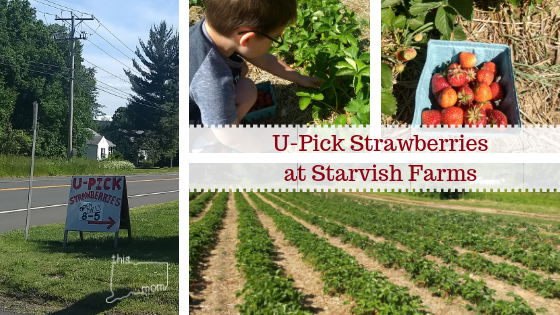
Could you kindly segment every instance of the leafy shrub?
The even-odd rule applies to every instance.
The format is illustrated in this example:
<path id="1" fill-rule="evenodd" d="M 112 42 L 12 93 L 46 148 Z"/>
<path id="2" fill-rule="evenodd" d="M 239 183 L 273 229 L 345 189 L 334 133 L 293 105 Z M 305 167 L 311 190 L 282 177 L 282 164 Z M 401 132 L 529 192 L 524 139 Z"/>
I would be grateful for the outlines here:
<path id="1" fill-rule="evenodd" d="M 105 160 L 105 161 L 100 162 L 101 166 L 104 170 L 113 171 L 123 171 L 134 170 L 135 168 L 134 164 L 128 161 L 109 161 Z"/>

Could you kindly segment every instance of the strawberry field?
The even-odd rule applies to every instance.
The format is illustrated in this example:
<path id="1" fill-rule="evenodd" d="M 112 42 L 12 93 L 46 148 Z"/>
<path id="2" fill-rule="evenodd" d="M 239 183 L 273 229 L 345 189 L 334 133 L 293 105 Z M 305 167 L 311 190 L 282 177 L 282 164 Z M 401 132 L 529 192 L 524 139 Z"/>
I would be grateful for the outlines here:
<path id="1" fill-rule="evenodd" d="M 422 210 L 365 199 L 352 195 L 336 193 L 248 193 L 219 193 L 201 220 L 190 225 L 190 311 L 194 314 L 234 313 L 249 314 L 535 314 L 558 314 L 560 310 L 560 225 L 540 225 L 512 219 L 476 213 L 464 213 L 442 210 Z M 225 265 L 231 268 L 224 274 Z"/>
<path id="2" fill-rule="evenodd" d="M 283 35 L 284 44 L 277 48 L 271 47 L 270 52 L 301 74 L 321 78 L 325 80 L 319 89 L 304 88 L 288 81 L 273 76 L 249 64 L 249 77 L 256 83 L 271 81 L 278 106 L 275 115 L 254 121 L 255 124 L 304 124 L 317 125 L 328 124 L 347 125 L 364 125 L 370 123 L 370 101 L 369 76 L 370 72 L 369 35 L 369 1 L 357 0 L 307 0 L 298 2 L 298 17 L 296 23 L 287 27 Z M 190 17 L 192 24 L 205 15 L 202 7 L 191 6 Z M 201 1 L 190 1 L 191 5 L 199 4 Z M 350 8 L 358 11 L 359 15 Z"/>
<path id="3" fill-rule="evenodd" d="M 496 44 L 505 44 L 510 46 L 521 121 L 524 125 L 560 125 L 560 54 L 559 39 L 560 5 L 558 1 L 544 0 L 520 0 L 466 1 L 449 0 L 439 1 L 417 0 L 382 0 L 381 4 L 382 52 L 382 104 L 381 123 L 391 125 L 411 124 L 414 116 L 418 83 L 427 58 L 427 45 L 430 40 L 463 41 Z M 473 112 L 471 119 L 474 125 L 483 125 L 483 121 L 472 118 L 480 114 Z M 481 65 L 475 68 L 480 71 Z M 500 117 L 497 123 L 503 122 Z"/>

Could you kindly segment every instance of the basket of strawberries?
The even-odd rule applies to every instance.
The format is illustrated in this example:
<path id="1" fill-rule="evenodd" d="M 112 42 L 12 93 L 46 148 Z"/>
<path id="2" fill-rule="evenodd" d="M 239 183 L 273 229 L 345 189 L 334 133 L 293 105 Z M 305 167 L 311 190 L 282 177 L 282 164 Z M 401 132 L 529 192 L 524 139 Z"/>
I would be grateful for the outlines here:
<path id="1" fill-rule="evenodd" d="M 412 124 L 416 131 L 420 130 L 427 131 L 434 128 L 417 128 L 421 126 L 434 127 L 440 125 L 448 126 L 483 127 L 488 125 L 502 127 L 509 125 L 520 126 L 519 108 L 516 91 L 511 58 L 511 48 L 506 45 L 466 42 L 458 42 L 433 40 L 428 43 L 427 59 L 416 92 L 416 105 Z M 481 130 L 471 129 L 464 129 L 461 133 L 477 135 Z M 443 129 L 432 130 L 442 134 Z M 518 127 L 513 134 L 519 134 Z M 483 133 L 488 134 L 489 130 Z"/>
<path id="2" fill-rule="evenodd" d="M 249 122 L 271 116 L 275 114 L 276 110 L 277 104 L 275 100 L 271 82 L 268 81 L 257 84 L 257 99 L 255 103 L 251 108 L 244 118 Z"/>

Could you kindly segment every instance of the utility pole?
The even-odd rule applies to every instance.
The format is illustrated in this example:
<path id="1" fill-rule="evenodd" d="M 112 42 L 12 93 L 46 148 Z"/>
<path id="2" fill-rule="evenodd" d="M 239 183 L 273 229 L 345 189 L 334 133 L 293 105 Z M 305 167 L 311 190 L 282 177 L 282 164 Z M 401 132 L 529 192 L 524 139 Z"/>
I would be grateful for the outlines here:
<path id="1" fill-rule="evenodd" d="M 70 84 L 69 107 L 69 117 L 68 142 L 67 155 L 69 160 L 72 159 L 73 151 L 72 145 L 73 135 L 73 100 L 74 78 L 74 60 L 75 40 L 86 39 L 85 33 L 81 33 L 79 37 L 75 37 L 75 29 L 82 21 L 87 20 L 94 20 L 93 16 L 89 18 L 78 18 L 71 11 L 71 18 L 63 18 L 56 16 L 55 20 L 67 21 L 71 21 L 71 29 L 70 38 L 59 39 L 62 40 L 71 40 L 70 63 Z M 78 20 L 78 24 L 74 23 Z"/>

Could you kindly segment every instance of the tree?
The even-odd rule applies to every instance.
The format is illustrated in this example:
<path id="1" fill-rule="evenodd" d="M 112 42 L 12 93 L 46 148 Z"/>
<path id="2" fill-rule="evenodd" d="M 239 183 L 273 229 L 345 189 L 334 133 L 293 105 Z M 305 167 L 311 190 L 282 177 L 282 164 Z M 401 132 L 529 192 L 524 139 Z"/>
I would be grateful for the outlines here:
<path id="1" fill-rule="evenodd" d="M 133 66 L 136 71 L 124 70 L 131 83 L 134 94 L 129 100 L 125 113 L 120 112 L 118 117 L 113 117 L 113 121 L 118 120 L 117 125 L 125 129 L 127 135 L 134 135 L 132 140 L 142 149 L 147 150 L 149 159 L 156 163 L 161 157 L 169 158 L 172 166 L 172 160 L 179 150 L 178 142 L 179 70 L 179 34 L 167 25 L 163 20 L 158 26 L 154 25 L 150 30 L 148 40 L 145 44 L 140 38 L 139 42 L 141 49 L 137 47 L 135 53 L 140 62 L 133 60 Z"/>

